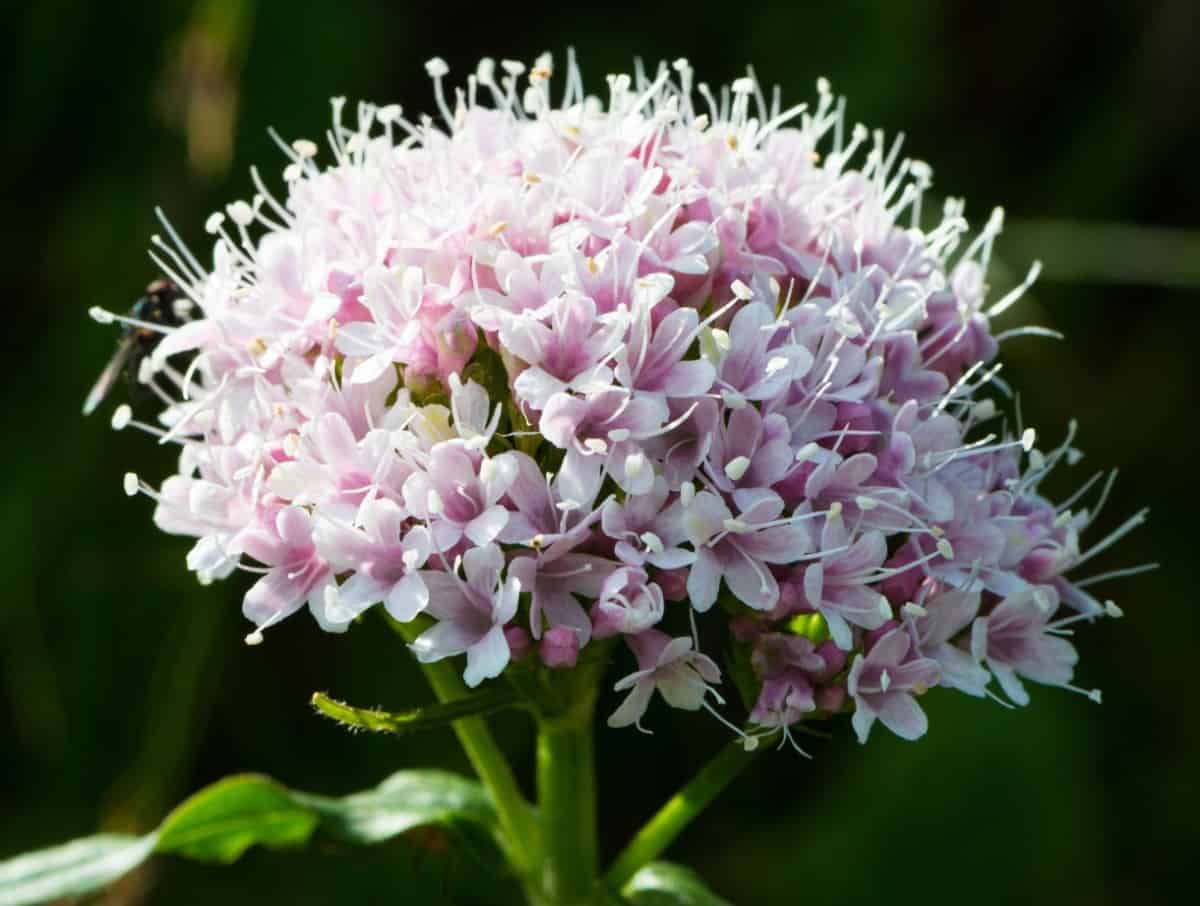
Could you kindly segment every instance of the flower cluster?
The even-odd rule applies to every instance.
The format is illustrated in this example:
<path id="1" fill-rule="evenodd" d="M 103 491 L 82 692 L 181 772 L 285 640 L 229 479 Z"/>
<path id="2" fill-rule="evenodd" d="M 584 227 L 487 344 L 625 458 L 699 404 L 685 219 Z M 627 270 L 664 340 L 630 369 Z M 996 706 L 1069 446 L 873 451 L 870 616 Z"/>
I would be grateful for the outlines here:
<path id="1" fill-rule="evenodd" d="M 165 333 L 140 375 L 167 402 L 158 425 L 134 423 L 181 447 L 179 470 L 156 491 L 129 474 L 126 489 L 153 496 L 160 529 L 197 538 L 187 561 L 203 582 L 243 569 L 259 575 L 243 601 L 257 643 L 263 631 L 306 605 L 323 629 L 340 632 L 380 602 L 393 620 L 426 626 L 411 648 L 422 662 L 464 655 L 469 686 L 500 675 L 516 659 L 569 669 L 584 649 L 621 636 L 639 668 L 616 684 L 629 694 L 608 722 L 639 725 L 656 690 L 671 707 L 713 710 L 723 670 L 700 649 L 699 623 L 730 639 L 734 677 L 750 701 L 750 738 L 851 709 L 860 740 L 877 720 L 906 739 L 921 736 L 927 724 L 916 697 L 937 685 L 1024 701 L 1022 679 L 1070 688 L 1076 656 L 1064 624 L 1119 613 L 1066 576 L 1142 519 L 1139 515 L 1088 551 L 1078 541 L 1094 511 L 1052 505 L 1037 490 L 1054 466 L 1079 457 L 1070 440 L 1042 452 L 1031 429 L 1010 431 L 994 403 L 975 394 L 999 384 L 992 322 L 1036 276 L 1002 299 L 986 302 L 989 251 L 1002 223 L 999 211 L 969 240 L 961 202 L 950 200 L 933 229 L 920 228 L 930 169 L 861 126 L 846 129 L 842 105 L 820 81 L 815 105 L 783 109 L 749 76 L 714 94 L 685 61 L 608 79 L 606 101 L 585 94 L 573 62 L 556 103 L 548 55 L 531 66 L 487 60 L 449 97 L 443 60 L 428 62 L 442 121 L 406 118 L 399 107 L 359 105 L 350 123 L 336 98 L 328 168 L 307 139 L 284 144 L 286 199 L 278 201 L 254 172 L 257 195 L 209 218 L 214 260 L 206 269 L 177 241 L 155 240 L 153 257 L 194 303 L 194 319 Z"/>

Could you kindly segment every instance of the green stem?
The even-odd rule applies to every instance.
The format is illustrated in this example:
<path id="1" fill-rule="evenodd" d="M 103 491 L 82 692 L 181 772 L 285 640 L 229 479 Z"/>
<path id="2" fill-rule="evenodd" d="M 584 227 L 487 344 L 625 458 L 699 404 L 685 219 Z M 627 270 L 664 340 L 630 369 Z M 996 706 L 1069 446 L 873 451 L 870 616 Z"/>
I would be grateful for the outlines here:
<path id="1" fill-rule="evenodd" d="M 483 717 L 469 717 L 454 721 L 453 728 L 473 768 L 490 795 L 496 808 L 503 834 L 502 845 L 518 874 L 527 875 L 539 862 L 538 830 L 533 810 L 523 796 L 505 756 L 493 738 Z M 420 665 L 437 697 L 441 702 L 452 702 L 470 693 L 451 660 Z M 422 630 L 416 624 L 393 624 L 407 641 L 412 642 Z"/>
<path id="2" fill-rule="evenodd" d="M 557 906 L 579 906 L 595 903 L 597 874 L 596 803 L 593 739 L 594 692 L 589 692 L 566 713 L 540 718 L 537 749 L 537 783 L 543 845 L 543 862 L 540 898 Z"/>
<path id="3" fill-rule="evenodd" d="M 746 751 L 740 741 L 732 741 L 656 813 L 634 837 L 610 868 L 605 878 L 607 884 L 613 891 L 619 891 L 640 868 L 657 858 L 720 792 L 749 765 L 758 750 Z"/>

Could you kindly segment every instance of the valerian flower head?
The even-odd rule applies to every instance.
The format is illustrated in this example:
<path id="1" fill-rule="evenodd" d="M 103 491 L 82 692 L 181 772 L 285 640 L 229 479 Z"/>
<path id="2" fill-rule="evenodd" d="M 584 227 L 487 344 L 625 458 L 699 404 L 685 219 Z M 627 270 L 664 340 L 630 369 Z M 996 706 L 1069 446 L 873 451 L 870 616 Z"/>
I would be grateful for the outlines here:
<path id="1" fill-rule="evenodd" d="M 656 691 L 670 707 L 715 710 L 722 672 L 699 643 L 713 625 L 731 620 L 731 668 L 746 699 L 749 740 L 848 710 L 862 740 L 876 721 L 907 739 L 926 732 L 918 695 L 937 684 L 975 696 L 1027 701 L 1023 680 L 1071 688 L 1078 655 L 1063 626 L 1120 612 L 1093 592 L 1076 571 L 1143 520 L 1141 512 L 1089 547 L 1083 540 L 1103 504 L 1082 508 L 1093 482 L 1059 506 L 1039 491 L 1050 470 L 1078 460 L 1073 428 L 1059 447 L 1039 450 L 1033 429 L 1008 430 L 991 398 L 1001 341 L 992 324 L 1036 277 L 991 301 L 987 271 L 1000 212 L 972 239 L 957 199 L 931 219 L 921 206 L 932 172 L 862 126 L 846 127 L 843 104 L 821 80 L 814 104 L 784 108 L 749 75 L 724 93 L 698 87 L 686 61 L 609 79 L 603 97 L 587 95 L 573 61 L 559 91 L 548 55 L 533 69 L 487 61 L 451 96 L 446 63 L 431 64 L 439 117 L 405 118 L 397 107 L 336 102 L 327 151 L 302 138 L 286 145 L 282 191 L 254 173 L 255 194 L 208 218 L 215 248 L 208 267 L 178 242 L 155 239 L 151 255 L 181 294 L 180 313 L 141 368 L 140 378 L 165 405 L 155 425 L 118 408 L 113 428 L 137 427 L 181 448 L 178 470 L 156 490 L 129 473 L 125 490 L 152 496 L 162 530 L 196 538 L 186 563 L 205 582 L 245 569 L 258 576 L 244 596 L 251 640 L 306 605 L 325 631 L 345 631 L 377 603 L 398 623 L 419 622 L 412 648 L 422 662 L 456 657 L 470 686 L 519 670 L 593 669 L 623 638 L 638 664 L 616 687 L 628 693 L 609 723 L 640 725 Z"/>

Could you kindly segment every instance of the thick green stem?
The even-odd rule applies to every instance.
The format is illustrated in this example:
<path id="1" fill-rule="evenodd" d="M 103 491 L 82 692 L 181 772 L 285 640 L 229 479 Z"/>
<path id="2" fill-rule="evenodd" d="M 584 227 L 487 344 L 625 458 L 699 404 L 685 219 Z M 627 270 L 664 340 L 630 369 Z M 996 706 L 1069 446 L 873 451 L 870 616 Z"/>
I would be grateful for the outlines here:
<path id="1" fill-rule="evenodd" d="M 493 738 L 483 717 L 472 717 L 455 720 L 453 727 L 464 750 L 476 773 L 489 793 L 496 808 L 503 834 L 503 844 L 510 860 L 519 874 L 525 875 L 532 871 L 539 861 L 539 847 L 538 830 L 533 810 L 523 796 L 505 756 Z M 442 702 L 454 701 L 468 695 L 468 690 L 451 661 L 444 661 L 420 665 L 437 697 Z M 410 643 L 420 632 L 420 628 L 411 624 L 393 624 Z"/>
<path id="2" fill-rule="evenodd" d="M 589 691 L 582 701 L 575 702 L 567 713 L 540 718 L 537 751 L 537 784 L 543 846 L 543 863 L 538 900 L 557 906 L 582 906 L 595 903 L 597 879 L 596 822 L 596 802 L 593 739 L 594 694 Z"/>
<path id="3" fill-rule="evenodd" d="M 611 890 L 619 891 L 640 868 L 657 858 L 720 792 L 747 767 L 754 757 L 757 750 L 747 751 L 738 740 L 729 744 L 655 814 L 635 836 L 609 869 L 605 881 Z"/>

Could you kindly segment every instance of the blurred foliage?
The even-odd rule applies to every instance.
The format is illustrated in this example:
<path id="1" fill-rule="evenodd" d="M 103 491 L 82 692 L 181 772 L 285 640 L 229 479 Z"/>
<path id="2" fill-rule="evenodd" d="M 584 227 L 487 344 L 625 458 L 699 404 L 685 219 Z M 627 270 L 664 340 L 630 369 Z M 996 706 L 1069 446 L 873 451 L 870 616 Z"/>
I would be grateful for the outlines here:
<path id="1" fill-rule="evenodd" d="M 1020 390 L 1025 419 L 1051 436 L 1076 416 L 1088 458 L 1052 490 L 1060 495 L 1101 466 L 1123 469 L 1103 521 L 1109 529 L 1143 503 L 1153 508 L 1151 525 L 1095 562 L 1096 571 L 1157 559 L 1163 570 L 1103 588 L 1129 615 L 1080 634 L 1082 684 L 1104 687 L 1105 705 L 1048 690 L 1019 712 L 935 691 L 926 701 L 933 729 L 919 746 L 878 734 L 861 750 L 848 732 L 810 745 L 813 762 L 784 751 L 761 759 L 670 852 L 735 904 L 922 900 L 926 903 L 1170 903 L 1191 878 L 1200 730 L 1179 702 L 1193 677 L 1189 652 L 1199 629 L 1187 565 L 1196 429 L 1179 418 L 1196 394 L 1198 147 L 1200 110 L 1193 91 L 1200 40 L 1195 1 L 991 5 L 865 1 L 812 5 L 654 4 L 629 12 L 611 6 L 346 3 L 339 5 L 237 0 L 127 4 L 50 0 L 10 10 L 1 89 L 10 138 L 0 146 L 7 315 L 3 401 L 10 425 L 2 463 L 0 547 L 7 587 L 0 609 L 0 856 L 102 830 L 144 832 L 186 793 L 228 773 L 254 769 L 332 796 L 371 786 L 400 766 L 467 770 L 450 733 L 350 737 L 308 707 L 313 690 L 398 710 L 428 699 L 409 656 L 375 620 L 343 637 L 324 636 L 302 617 L 277 628 L 262 648 L 243 647 L 239 580 L 200 589 L 183 569 L 187 542 L 154 531 L 148 502 L 122 496 L 119 476 L 131 467 L 153 479 L 169 470 L 171 452 L 76 413 L 115 339 L 84 316 L 89 305 L 125 309 L 154 274 L 144 252 L 158 203 L 199 251 L 205 213 L 250 191 L 249 164 L 283 164 L 264 130 L 317 138 L 325 131 L 329 95 L 397 101 L 414 111 L 432 103 L 422 61 L 438 53 L 461 75 L 483 54 L 522 58 L 574 44 L 592 86 L 636 55 L 691 58 L 709 83 L 732 79 L 747 61 L 791 98 L 809 97 L 818 74 L 848 95 L 851 118 L 910 135 L 907 151 L 934 164 L 938 192 L 965 196 L 977 222 L 1002 201 L 1013 226 L 996 251 L 1016 275 L 1036 256 L 1047 262 L 1043 280 L 1001 325 L 1040 324 L 1066 333 L 1065 343 L 1029 337 L 1005 343 L 1006 377 Z M 292 903 L 473 902 L 448 879 L 444 846 L 430 843 L 305 856 L 254 851 L 229 869 L 159 859 L 106 895 L 106 903 Z M 609 855 L 723 740 L 714 721 L 653 710 L 654 734 L 598 732 L 603 852 Z M 527 782 L 532 761 L 526 718 L 511 713 L 493 721 Z"/>

